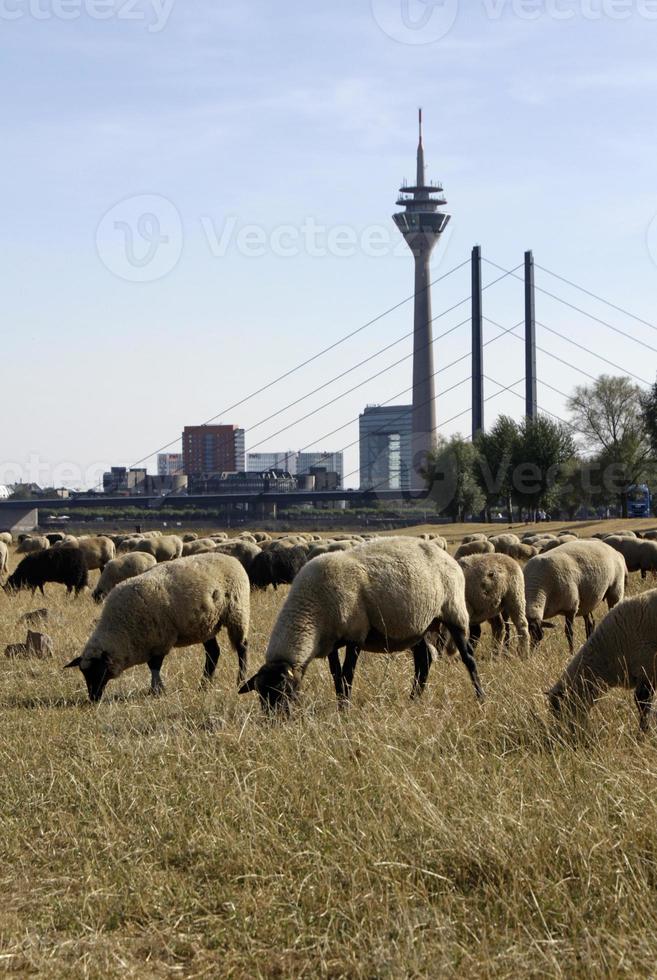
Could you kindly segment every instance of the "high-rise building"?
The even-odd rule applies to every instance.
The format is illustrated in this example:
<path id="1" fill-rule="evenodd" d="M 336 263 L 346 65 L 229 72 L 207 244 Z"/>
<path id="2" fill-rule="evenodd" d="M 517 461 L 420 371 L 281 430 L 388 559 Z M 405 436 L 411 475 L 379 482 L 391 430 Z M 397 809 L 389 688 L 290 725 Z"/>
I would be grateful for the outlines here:
<path id="1" fill-rule="evenodd" d="M 182 475 L 184 471 L 183 464 L 183 453 L 159 453 L 157 459 L 157 470 L 159 476 L 173 476 Z"/>
<path id="2" fill-rule="evenodd" d="M 247 472 L 261 472 L 273 470 L 277 470 L 286 472 L 295 475 L 297 470 L 297 453 L 294 449 L 283 452 L 260 452 L 247 454 L 246 468 Z"/>
<path id="3" fill-rule="evenodd" d="M 402 185 L 397 204 L 404 206 L 404 211 L 394 214 L 393 219 L 413 254 L 415 265 L 413 378 L 412 464 L 411 483 L 412 489 L 424 489 L 425 483 L 419 471 L 424 463 L 427 453 L 435 446 L 436 426 L 435 395 L 430 284 L 430 255 L 450 219 L 449 215 L 440 210 L 447 203 L 442 194 L 443 187 L 438 183 L 428 184 L 426 180 L 422 128 L 422 110 L 419 114 L 419 140 L 417 152 L 416 180 L 414 186 Z"/>
<path id="4" fill-rule="evenodd" d="M 297 455 L 297 463 L 296 474 L 299 476 L 310 474 L 312 470 L 322 470 L 332 473 L 337 473 L 339 477 L 339 485 L 342 485 L 343 475 L 344 475 L 343 456 L 343 452 L 328 452 L 299 452 Z"/>
<path id="5" fill-rule="evenodd" d="M 388 406 L 367 406 L 359 419 L 360 490 L 370 489 L 381 490 L 411 490 L 412 452 L 412 431 L 413 409 L 412 405 L 390 405 Z"/>
<path id="6" fill-rule="evenodd" d="M 206 425 L 204 426 L 186 426 L 182 435 L 184 471 L 188 476 L 197 476 L 245 470 L 245 430 L 233 425 Z"/>

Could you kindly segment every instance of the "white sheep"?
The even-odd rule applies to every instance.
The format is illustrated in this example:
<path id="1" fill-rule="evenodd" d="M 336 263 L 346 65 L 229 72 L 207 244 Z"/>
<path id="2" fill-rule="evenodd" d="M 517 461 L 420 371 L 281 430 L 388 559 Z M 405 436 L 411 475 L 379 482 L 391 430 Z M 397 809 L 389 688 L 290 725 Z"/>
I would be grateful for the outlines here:
<path id="1" fill-rule="evenodd" d="M 9 566 L 9 550 L 7 545 L 4 541 L 0 541 L 0 575 L 8 574 Z"/>
<path id="2" fill-rule="evenodd" d="M 13 537 L 10 531 L 5 531 L 0 533 L 0 542 L 1 542 L 9 546 L 13 544 Z"/>
<path id="3" fill-rule="evenodd" d="M 629 574 L 640 570 L 642 579 L 646 579 L 648 571 L 655 574 L 657 570 L 657 542 L 650 540 L 645 540 L 625 535 L 611 535 L 604 538 L 604 543 L 613 548 L 623 556 Z"/>
<path id="4" fill-rule="evenodd" d="M 29 554 L 48 549 L 50 547 L 50 543 L 45 536 L 33 535 L 27 535 L 19 544 L 17 549 L 17 554 Z"/>
<path id="5" fill-rule="evenodd" d="M 480 539 L 471 540 L 460 545 L 454 556 L 457 561 L 461 558 L 476 554 L 482 554 L 493 553 L 495 549 L 494 545 L 484 537 Z"/>
<path id="6" fill-rule="evenodd" d="M 657 590 L 653 589 L 627 599 L 617 604 L 603 619 L 575 656 L 570 661 L 561 677 L 547 693 L 551 709 L 558 716 L 562 716 L 571 723 L 587 714 L 594 702 L 607 688 L 616 686 L 634 688 L 641 732 L 647 730 L 657 681 Z"/>
<path id="7" fill-rule="evenodd" d="M 418 536 L 422 539 L 431 541 L 443 550 L 448 551 L 447 541 L 443 536 L 436 533 L 423 533 Z"/>
<path id="8" fill-rule="evenodd" d="M 80 537 L 74 542 L 65 542 L 60 546 L 67 547 L 74 547 L 80 550 L 85 559 L 88 570 L 94 570 L 99 569 L 101 573 L 107 563 L 116 557 L 116 549 L 114 544 L 111 539 L 105 536 L 94 536 L 92 537 Z"/>
<path id="9" fill-rule="evenodd" d="M 206 652 L 203 680 L 211 681 L 221 652 L 215 637 L 225 625 L 232 644 L 237 650 L 239 665 L 239 682 L 243 681 L 246 672 L 250 601 L 250 587 L 248 577 L 239 562 L 227 555 L 204 554 L 157 565 L 149 571 L 121 583 L 109 593 L 99 620 L 81 655 L 67 664 L 68 668 L 79 667 L 85 678 L 90 700 L 99 701 L 108 681 L 119 676 L 125 669 L 146 662 L 151 670 L 151 691 L 158 694 L 164 690 L 160 673 L 163 660 L 172 649 L 202 643 Z"/>
<path id="10" fill-rule="evenodd" d="M 565 630 L 571 654 L 574 650 L 574 617 L 584 617 L 587 638 L 594 629 L 593 612 L 602 601 L 606 601 L 610 609 L 624 598 L 626 570 L 622 557 L 604 542 L 590 540 L 568 542 L 545 554 L 537 555 L 528 562 L 524 569 L 526 610 L 532 644 L 536 645 L 542 640 L 544 628 L 548 625 L 545 621 L 561 615 L 565 616 Z"/>
<path id="11" fill-rule="evenodd" d="M 214 552 L 217 542 L 209 538 L 203 538 L 193 541 L 184 543 L 182 551 L 182 557 L 187 557 L 201 554 Z"/>
<path id="12" fill-rule="evenodd" d="M 182 556 L 183 548 L 183 543 L 182 539 L 174 535 L 163 535 L 156 538 L 147 538 L 136 543 L 134 547 L 131 549 L 133 553 L 145 553 L 154 557 L 158 563 L 174 560 Z"/>
<path id="13" fill-rule="evenodd" d="M 328 658 L 339 700 L 348 701 L 359 650 L 394 652 L 413 649 L 415 673 L 412 696 L 420 695 L 425 685 L 432 658 L 432 647 L 427 638 L 446 626 L 470 674 L 478 698 L 483 696 L 471 647 L 467 639 L 469 619 L 465 598 L 465 579 L 457 562 L 435 544 L 414 538 L 396 537 L 366 543 L 349 551 L 323 554 L 304 566 L 293 581 L 288 597 L 276 620 L 261 669 L 240 689 L 241 694 L 257 690 L 264 708 L 289 710 L 290 702 L 296 698 L 307 667 L 316 658 Z M 348 646 L 344 667 L 339 664 L 338 648 Z"/>
<path id="14" fill-rule="evenodd" d="M 525 610 L 525 596 L 523 570 L 512 557 L 501 554 L 469 555 L 458 560 L 465 577 L 465 592 L 470 622 L 470 637 L 473 647 L 480 640 L 482 622 L 490 623 L 495 642 L 501 644 L 505 633 L 505 625 L 510 619 L 518 632 L 520 653 L 524 655 L 529 652 L 529 633 Z M 505 639 L 508 646 L 508 631 Z"/>
<path id="15" fill-rule="evenodd" d="M 112 590 L 116 586 L 123 581 L 141 574 L 154 567 L 157 563 L 156 559 L 152 554 L 137 552 L 121 555 L 106 564 L 100 576 L 92 597 L 97 602 L 102 601 Z"/>
<path id="16" fill-rule="evenodd" d="M 519 561 L 526 561 L 538 553 L 538 549 L 533 546 L 522 542 L 515 534 L 502 534 L 491 537 L 489 540 L 494 547 L 495 553 L 506 555 Z"/>

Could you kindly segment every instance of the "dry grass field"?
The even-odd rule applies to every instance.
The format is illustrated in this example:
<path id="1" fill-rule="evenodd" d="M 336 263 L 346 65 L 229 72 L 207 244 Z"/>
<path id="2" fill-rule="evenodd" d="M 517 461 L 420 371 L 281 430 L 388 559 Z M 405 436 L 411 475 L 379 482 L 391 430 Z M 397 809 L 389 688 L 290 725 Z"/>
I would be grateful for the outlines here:
<path id="1" fill-rule="evenodd" d="M 556 629 L 528 661 L 490 654 L 487 631 L 478 656 L 488 701 L 478 707 L 465 668 L 452 657 L 434 663 L 424 700 L 410 704 L 411 656 L 362 655 L 350 714 L 338 713 L 327 666 L 316 662 L 309 672 L 303 704 L 288 723 L 266 723 L 254 698 L 235 695 L 236 659 L 226 641 L 213 689 L 200 691 L 201 648 L 173 652 L 163 669 L 168 695 L 155 700 L 147 695 L 148 670 L 140 667 L 111 683 L 100 706 L 89 706 L 81 673 L 60 669 L 82 646 L 99 611 L 88 595 L 67 600 L 63 587 L 50 585 L 46 599 L 0 594 L 2 646 L 26 639 L 20 615 L 47 604 L 57 656 L 53 661 L 0 661 L 0 975 L 52 977 L 525 977 L 654 976 L 657 944 L 657 739 L 637 739 L 637 718 L 630 692 L 614 691 L 592 711 L 589 734 L 572 743 L 555 736 L 541 691 L 557 677 L 568 656 L 565 636 Z M 253 596 L 251 663 L 257 667 L 285 590 Z M 647 586 L 633 575 L 631 591 Z"/>

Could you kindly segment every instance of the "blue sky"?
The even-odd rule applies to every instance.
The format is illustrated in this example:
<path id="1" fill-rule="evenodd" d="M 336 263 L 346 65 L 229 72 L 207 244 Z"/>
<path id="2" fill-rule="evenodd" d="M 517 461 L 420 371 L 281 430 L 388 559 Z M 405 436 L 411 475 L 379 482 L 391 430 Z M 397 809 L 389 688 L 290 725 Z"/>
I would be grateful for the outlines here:
<path id="1" fill-rule="evenodd" d="M 189 0 L 1 0 L 0 17 L 3 152 L 0 158 L 4 218 L 0 226 L 5 414 L 0 481 L 21 472 L 75 484 L 106 463 L 130 464 L 179 436 L 183 426 L 219 416 L 247 428 L 247 447 L 339 449 L 358 438 L 355 423 L 325 440 L 321 436 L 355 418 L 365 404 L 383 402 L 410 384 L 410 359 L 276 438 L 271 434 L 410 352 L 410 339 L 262 427 L 257 422 L 410 330 L 411 305 L 402 307 L 330 354 L 232 413 L 222 411 L 267 381 L 410 294 L 413 264 L 398 243 L 391 215 L 401 178 L 413 177 L 417 105 L 424 106 L 427 175 L 443 182 L 452 218 L 449 235 L 432 264 L 436 277 L 464 260 L 476 242 L 493 261 L 510 269 L 532 247 L 538 262 L 656 323 L 657 266 L 656 185 L 657 5 L 649 0 L 484 0 L 428 6 L 416 0 L 336 0 L 311 4 Z M 537 319 L 584 345 L 587 355 L 539 327 L 539 344 L 572 366 L 538 353 L 540 405 L 563 416 L 562 392 L 609 368 L 592 355 L 601 354 L 649 382 L 655 377 L 656 353 L 539 294 Z M 657 333 L 538 273 L 536 282 L 657 348 Z M 509 336 L 486 349 L 486 373 L 505 386 L 523 377 L 523 346 Z M 508 281 L 486 292 L 485 314 L 505 328 L 523 319 L 521 283 Z M 439 396 L 470 374 L 467 359 L 439 375 L 438 423 L 469 408 L 468 384 Z M 434 315 L 469 295 L 467 267 L 434 288 Z M 469 351 L 467 324 L 435 346 L 437 368 Z M 487 403 L 487 422 L 503 411 L 519 416 L 523 402 L 508 392 Z M 435 321 L 436 334 L 468 318 L 467 304 Z M 426 17 L 426 28 L 404 29 L 402 5 L 410 18 Z M 441 430 L 470 432 L 468 413 Z M 357 451 L 350 449 L 344 470 L 357 469 Z M 309 249 L 309 223 L 320 231 Z"/>

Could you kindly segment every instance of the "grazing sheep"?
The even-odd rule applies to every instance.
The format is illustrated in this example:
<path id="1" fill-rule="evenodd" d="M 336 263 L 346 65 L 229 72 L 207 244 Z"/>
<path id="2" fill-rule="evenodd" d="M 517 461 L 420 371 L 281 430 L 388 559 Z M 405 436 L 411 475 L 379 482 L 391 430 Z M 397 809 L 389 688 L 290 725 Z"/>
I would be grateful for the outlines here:
<path id="1" fill-rule="evenodd" d="M 0 575 L 8 574 L 9 558 L 9 550 L 7 545 L 4 541 L 0 541 Z"/>
<path id="2" fill-rule="evenodd" d="M 310 549 L 307 556 L 307 560 L 309 561 L 321 555 L 325 554 L 329 552 L 329 545 L 326 543 L 317 543 Z"/>
<path id="3" fill-rule="evenodd" d="M 492 537 L 488 540 L 493 544 L 496 553 L 508 556 L 519 561 L 527 561 L 539 552 L 534 546 L 528 544 L 522 543 L 516 535 L 510 534 L 505 534 Z"/>
<path id="4" fill-rule="evenodd" d="M 214 552 L 217 542 L 209 538 L 205 538 L 183 543 L 182 557 L 187 557 L 201 554 Z"/>
<path id="5" fill-rule="evenodd" d="M 83 553 L 76 548 L 53 548 L 29 554 L 22 560 L 14 572 L 8 579 L 3 589 L 8 593 L 29 587 L 33 595 L 38 587 L 44 596 L 44 584 L 48 582 L 64 584 L 69 594 L 75 589 L 76 597 L 88 583 L 88 570 Z"/>
<path id="6" fill-rule="evenodd" d="M 650 529 L 652 530 L 645 531 L 642 535 L 643 539 L 653 541 L 657 541 L 657 529 Z M 1 534 L 0 537 L 1 539 Z"/>
<path id="7" fill-rule="evenodd" d="M 237 559 L 244 568 L 250 579 L 253 562 L 257 559 L 261 552 L 259 546 L 254 543 L 244 539 L 236 539 L 223 541 L 216 544 L 214 549 L 216 553 L 227 554 Z"/>
<path id="8" fill-rule="evenodd" d="M 505 632 L 504 624 L 511 620 L 516 628 L 520 642 L 520 651 L 523 655 L 529 653 L 529 635 L 525 609 L 524 577 L 521 568 L 513 558 L 501 554 L 473 555 L 458 560 L 465 577 L 465 593 L 470 621 L 470 639 L 474 647 L 480 638 L 482 622 L 490 623 L 496 643 L 501 643 Z M 508 631 L 505 642 L 508 647 Z"/>
<path id="9" fill-rule="evenodd" d="M 174 535 L 168 535 L 155 538 L 147 538 L 137 543 L 132 549 L 132 553 L 145 553 L 154 557 L 158 563 L 175 560 L 181 556 L 183 549 L 183 543 L 181 539 Z"/>
<path id="10" fill-rule="evenodd" d="M 291 584 L 298 573 L 308 560 L 308 556 L 305 548 L 300 546 L 290 549 L 276 549 L 269 551 L 261 551 L 254 559 L 249 570 L 249 578 L 253 587 L 259 589 L 265 589 L 271 584 L 276 590 L 279 584 Z"/>
<path id="11" fill-rule="evenodd" d="M 271 535 L 266 532 L 253 532 L 253 535 L 256 541 L 256 543 L 260 544 L 271 540 Z"/>
<path id="12" fill-rule="evenodd" d="M 0 542 L 1 542 L 9 546 L 13 544 L 13 537 L 10 531 L 5 531 L 0 533 Z"/>
<path id="13" fill-rule="evenodd" d="M 123 581 L 141 574 L 154 567 L 157 563 L 156 558 L 151 554 L 140 552 L 134 552 L 125 555 L 121 555 L 107 563 L 101 574 L 92 596 L 95 602 L 101 602 L 117 584 Z"/>
<path id="14" fill-rule="evenodd" d="M 509 532 L 495 534 L 489 536 L 488 540 L 492 542 L 496 547 L 496 551 L 497 551 L 498 544 L 501 548 L 508 544 L 516 544 L 520 543 L 520 539 L 516 534 Z M 503 553 L 501 550 L 499 553 Z"/>
<path id="15" fill-rule="evenodd" d="M 462 540 L 462 544 L 467 544 L 478 541 L 486 541 L 487 539 L 486 535 L 480 531 L 476 533 L 472 533 L 463 537 Z"/>
<path id="16" fill-rule="evenodd" d="M 478 698 L 484 697 L 468 637 L 469 616 L 465 600 L 465 580 L 459 564 L 434 544 L 414 538 L 398 537 L 374 541 L 346 552 L 325 554 L 307 563 L 297 575 L 274 626 L 261 669 L 239 691 L 243 694 L 256 690 L 264 708 L 289 710 L 291 701 L 297 697 L 304 674 L 313 659 L 327 657 L 339 700 L 348 703 L 359 650 L 394 652 L 413 648 L 415 672 L 412 696 L 418 696 L 424 688 L 430 668 L 432 648 L 426 637 L 446 626 L 468 670 Z M 347 652 L 343 668 L 340 664 L 338 649 L 346 644 Z"/>
<path id="17" fill-rule="evenodd" d="M 106 564 L 116 556 L 116 549 L 114 544 L 108 537 L 102 536 L 95 536 L 93 537 L 84 537 L 77 539 L 74 546 L 72 542 L 68 542 L 61 546 L 64 548 L 73 548 L 80 551 L 85 560 L 88 570 L 94 570 L 98 569 L 102 572 Z"/>
<path id="18" fill-rule="evenodd" d="M 493 553 L 495 549 L 494 545 L 483 537 L 482 539 L 472 540 L 468 542 L 461 544 L 455 553 L 454 557 L 457 561 L 461 558 L 476 554 L 484 554 Z"/>
<path id="19" fill-rule="evenodd" d="M 526 611 L 533 647 L 542 640 L 544 628 L 548 625 L 545 621 L 560 615 L 565 616 L 565 631 L 571 652 L 574 652 L 574 617 L 584 617 L 587 638 L 594 629 L 593 612 L 604 599 L 610 609 L 623 599 L 626 573 L 624 562 L 620 555 L 603 542 L 589 540 L 566 543 L 550 552 L 536 556 L 529 561 L 524 568 Z"/>
<path id="20" fill-rule="evenodd" d="M 141 543 L 147 539 L 140 535 L 130 535 L 122 539 L 120 543 L 116 546 L 117 554 L 126 554 L 135 550 Z"/>
<path id="21" fill-rule="evenodd" d="M 224 625 L 238 654 L 240 683 L 245 676 L 247 661 L 247 642 L 250 606 L 250 590 L 248 578 L 240 563 L 230 556 L 218 554 L 203 554 L 157 565 L 149 571 L 123 582 L 111 591 L 104 605 L 100 619 L 80 656 L 73 659 L 66 667 L 79 667 L 84 676 L 91 701 L 99 701 L 107 683 L 131 666 L 147 663 L 151 671 L 151 691 L 158 694 L 164 690 L 160 673 L 163 660 L 172 649 L 203 643 L 206 653 L 203 677 L 206 682 L 212 679 L 220 654 L 216 636 Z"/>
<path id="22" fill-rule="evenodd" d="M 423 533 L 419 535 L 420 539 L 431 541 L 443 550 L 447 551 L 447 543 L 446 539 L 442 536 L 438 534 L 434 533 Z"/>
<path id="23" fill-rule="evenodd" d="M 657 542 L 623 535 L 613 535 L 605 538 L 604 543 L 611 547 L 622 555 L 629 573 L 640 571 L 642 580 L 646 578 L 648 572 L 657 573 Z"/>
<path id="24" fill-rule="evenodd" d="M 51 546 L 58 544 L 64 540 L 65 535 L 61 532 L 52 532 L 45 535 L 48 540 Z"/>
<path id="25" fill-rule="evenodd" d="M 657 590 L 653 589 L 627 599 L 619 603 L 608 613 L 578 652 L 570 661 L 561 677 L 547 694 L 552 712 L 571 722 L 586 715 L 599 695 L 610 687 L 634 688 L 641 732 L 647 730 L 657 683 Z"/>
<path id="26" fill-rule="evenodd" d="M 17 554 L 31 554 L 46 550 L 51 546 L 46 536 L 26 536 L 21 541 L 17 549 Z"/>
<path id="27" fill-rule="evenodd" d="M 194 532 L 187 532 L 182 536 L 183 543 L 186 543 L 194 541 L 198 539 L 198 534 Z"/>

